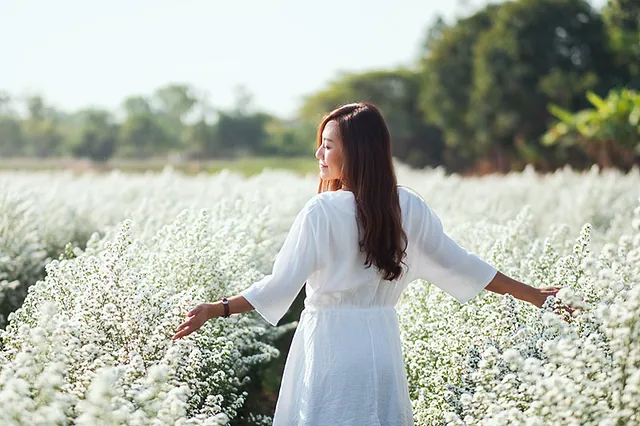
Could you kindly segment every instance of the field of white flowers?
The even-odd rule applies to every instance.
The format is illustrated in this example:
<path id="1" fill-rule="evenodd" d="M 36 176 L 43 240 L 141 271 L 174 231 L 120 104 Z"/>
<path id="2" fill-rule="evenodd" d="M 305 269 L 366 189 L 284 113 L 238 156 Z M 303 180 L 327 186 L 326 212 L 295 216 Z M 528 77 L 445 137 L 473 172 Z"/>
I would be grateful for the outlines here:
<path id="1" fill-rule="evenodd" d="M 134 424 L 269 424 L 268 417 L 240 418 L 239 413 L 246 400 L 257 397 L 246 392 L 247 374 L 279 355 L 273 340 L 296 323 L 272 328 L 255 313 L 210 321 L 201 331 L 178 343 L 168 340 L 188 309 L 198 301 L 215 300 L 243 289 L 267 272 L 296 213 L 315 192 L 318 180 L 270 170 L 250 179 L 229 173 L 190 177 L 168 170 L 160 174 L 73 175 L 68 173 L 0 173 L 0 316 L 0 327 L 8 320 L 0 345 L 0 424 Z M 398 166 L 399 182 L 420 192 L 441 218 L 448 234 L 509 275 L 536 286 L 566 286 L 560 298 L 583 308 L 565 321 L 554 313 L 486 292 L 462 306 L 431 284 L 419 281 L 411 283 L 398 309 L 416 425 L 554 425 L 640 425 L 640 173 L 562 171 L 541 177 L 531 171 L 503 176 L 465 179 L 435 171 L 416 171 Z"/>

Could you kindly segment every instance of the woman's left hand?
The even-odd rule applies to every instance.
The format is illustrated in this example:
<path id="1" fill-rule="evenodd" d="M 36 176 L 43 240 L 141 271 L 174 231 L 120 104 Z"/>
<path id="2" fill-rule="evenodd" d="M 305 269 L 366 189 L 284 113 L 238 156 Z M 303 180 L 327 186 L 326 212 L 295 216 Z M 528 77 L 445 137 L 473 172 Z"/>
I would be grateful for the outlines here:
<path id="1" fill-rule="evenodd" d="M 541 308 L 544 303 L 549 296 L 557 297 L 557 293 L 564 287 L 557 286 L 553 286 L 555 287 L 550 287 L 538 288 L 539 296 L 537 303 L 533 303 L 538 307 Z"/>
<path id="2" fill-rule="evenodd" d="M 176 334 L 172 338 L 172 340 L 176 340 L 188 335 L 202 327 L 203 324 L 210 319 L 215 316 L 213 311 L 214 305 L 206 303 L 199 304 L 185 315 L 190 318 L 178 326 Z"/>
<path id="3" fill-rule="evenodd" d="M 564 287 L 548 287 L 546 288 L 540 288 L 540 298 L 541 302 L 539 307 L 542 307 L 548 296 L 552 296 L 557 297 L 557 293 Z M 565 303 L 560 306 L 553 309 L 554 312 L 560 315 L 565 316 L 570 316 L 574 313 L 577 308 Z"/>

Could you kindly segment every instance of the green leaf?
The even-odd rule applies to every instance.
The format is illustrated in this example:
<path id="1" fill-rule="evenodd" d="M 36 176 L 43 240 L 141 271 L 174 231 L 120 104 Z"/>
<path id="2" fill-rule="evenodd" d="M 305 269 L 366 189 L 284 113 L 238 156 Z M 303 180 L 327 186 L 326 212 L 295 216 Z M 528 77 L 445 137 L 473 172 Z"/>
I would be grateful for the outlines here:
<path id="1" fill-rule="evenodd" d="M 574 115 L 569 111 L 564 109 L 557 105 L 551 104 L 548 108 L 549 112 L 563 122 L 568 123 L 572 123 L 574 120 Z"/>
<path id="2" fill-rule="evenodd" d="M 638 126 L 639 123 L 640 125 L 640 106 L 636 105 L 634 107 L 629 115 L 629 123 L 633 126 Z"/>
<path id="3" fill-rule="evenodd" d="M 599 110 L 605 109 L 607 107 L 607 103 L 600 97 L 596 94 L 594 92 L 588 91 L 586 95 L 586 96 L 590 103 L 596 107 Z"/>

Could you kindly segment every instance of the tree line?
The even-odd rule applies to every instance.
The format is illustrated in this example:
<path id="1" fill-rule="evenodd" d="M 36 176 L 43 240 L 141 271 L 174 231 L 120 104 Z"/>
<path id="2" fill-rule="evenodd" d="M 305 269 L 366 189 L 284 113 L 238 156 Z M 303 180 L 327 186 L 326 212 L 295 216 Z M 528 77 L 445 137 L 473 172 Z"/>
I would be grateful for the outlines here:
<path id="1" fill-rule="evenodd" d="M 532 163 L 538 170 L 553 170 L 566 164 L 580 169 L 597 163 L 605 167 L 629 168 L 640 161 L 640 102 L 634 89 L 640 88 L 640 3 L 636 0 L 612 0 L 600 11 L 584 0 L 520 0 L 491 5 L 448 24 L 440 17 L 428 27 L 418 59 L 413 67 L 340 74 L 321 91 L 306 96 L 293 119 L 288 120 L 251 108 L 251 95 L 241 88 L 237 91 L 235 105 L 227 110 L 212 107 L 204 93 L 187 84 L 169 84 L 148 95 L 131 96 L 123 101 L 120 112 L 94 108 L 71 112 L 56 110 L 39 95 L 21 99 L 0 91 L 0 156 L 46 157 L 71 155 L 104 162 L 113 157 L 142 159 L 173 154 L 188 158 L 231 158 L 243 155 L 274 156 L 303 156 L 313 153 L 316 127 L 323 114 L 343 103 L 366 99 L 378 105 L 387 119 L 393 139 L 394 157 L 414 166 L 442 166 L 453 172 L 510 171 Z"/>
<path id="2" fill-rule="evenodd" d="M 140 95 L 128 97 L 122 103 L 120 115 L 103 109 L 91 108 L 70 113 L 48 106 L 41 96 L 31 96 L 23 100 L 14 99 L 7 93 L 0 95 L 0 156 L 9 157 L 23 156 L 41 158 L 60 156 L 76 156 L 98 161 L 106 161 L 113 157 L 139 159 L 176 154 L 189 158 L 229 158 L 244 154 L 267 155 L 300 155 L 309 153 L 308 138 L 298 136 L 305 127 L 292 125 L 274 116 L 250 109 L 250 96 L 242 89 L 238 90 L 236 105 L 226 110 L 215 110 L 195 87 L 185 84 L 169 84 L 146 96 Z"/>

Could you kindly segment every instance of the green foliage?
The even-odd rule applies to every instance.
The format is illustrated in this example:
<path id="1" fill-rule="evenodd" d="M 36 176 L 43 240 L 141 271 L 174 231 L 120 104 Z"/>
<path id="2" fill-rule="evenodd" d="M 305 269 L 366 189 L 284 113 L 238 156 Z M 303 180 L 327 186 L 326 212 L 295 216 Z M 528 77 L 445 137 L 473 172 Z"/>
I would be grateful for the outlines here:
<path id="1" fill-rule="evenodd" d="M 0 156 L 12 156 L 21 154 L 23 143 L 23 136 L 22 129 L 19 122 L 12 117 L 0 114 L 0 135 L 2 135 L 2 142 L 0 145 Z"/>
<path id="2" fill-rule="evenodd" d="M 84 110 L 77 112 L 62 112 L 46 104 L 41 96 L 18 99 L 0 90 L 0 156 L 40 158 L 66 156 L 86 158 L 99 162 L 125 158 L 143 163 L 147 158 L 196 161 L 232 159 L 243 156 L 296 157 L 313 155 L 318 124 L 324 114 L 344 103 L 367 100 L 380 107 L 390 128 L 394 157 L 415 167 L 442 166 L 450 172 L 486 172 L 522 169 L 527 163 L 547 172 L 567 164 L 577 168 L 588 168 L 594 163 L 631 166 L 627 160 L 606 160 L 602 153 L 595 156 L 593 143 L 549 144 L 540 140 L 555 120 L 547 107 L 550 103 L 571 112 L 589 107 L 585 92 L 603 96 L 612 89 L 640 89 L 640 3 L 636 0 L 610 0 L 602 10 L 595 9 L 585 0 L 513 0 L 485 6 L 450 23 L 435 16 L 426 30 L 415 65 L 405 69 L 382 69 L 340 74 L 320 90 L 305 97 L 294 117 L 278 117 L 252 107 L 252 94 L 243 86 L 235 87 L 235 102 L 229 109 L 212 106 L 207 93 L 186 83 L 169 83 L 148 94 L 134 94 L 123 101 L 121 111 Z M 609 149 L 628 144 L 619 141 Z M 618 132 L 615 137 L 630 137 Z"/>
<path id="3" fill-rule="evenodd" d="M 549 102 L 559 103 L 567 107 L 578 106 L 585 89 L 601 90 L 608 87 L 607 77 L 611 60 L 605 41 L 603 24 L 597 13 L 583 0 L 523 0 L 504 4 L 496 13 L 493 27 L 481 36 L 475 51 L 474 68 L 473 107 L 470 114 L 477 142 L 486 150 L 493 145 L 511 152 L 517 141 L 536 144 L 539 137 L 546 129 L 549 118 L 545 110 Z"/>
<path id="4" fill-rule="evenodd" d="M 195 123 L 185 126 L 182 136 L 181 145 L 187 147 L 188 156 L 200 156 L 209 157 L 215 155 L 215 153 L 219 151 L 219 147 L 217 141 L 214 137 L 214 132 L 212 128 L 204 119 L 200 119 Z"/>
<path id="5" fill-rule="evenodd" d="M 316 126 L 310 123 L 297 121 L 291 122 L 278 119 L 274 117 L 267 124 L 265 129 L 268 136 L 267 142 L 263 148 L 264 155 L 278 155 L 286 157 L 305 156 L 311 158 L 315 150 Z"/>
<path id="6" fill-rule="evenodd" d="M 58 154 L 62 142 L 62 138 L 60 132 L 60 117 L 55 110 L 46 106 L 42 98 L 38 96 L 34 96 L 27 99 L 28 116 L 22 123 L 22 129 L 26 139 L 30 141 L 27 147 L 27 154 L 39 158 L 51 156 Z"/>
<path id="7" fill-rule="evenodd" d="M 301 117 L 308 123 L 319 123 L 323 115 L 340 105 L 360 101 L 370 101 L 380 108 L 388 125 L 392 140 L 393 155 L 413 166 L 437 165 L 442 163 L 444 146 L 439 130 L 424 121 L 418 103 L 420 84 L 419 76 L 414 71 L 403 69 L 388 71 L 373 71 L 360 74 L 345 74 L 329 84 L 328 88 L 306 98 L 300 110 Z"/>
<path id="8" fill-rule="evenodd" d="M 170 141 L 169 145 L 177 149 L 182 149 L 181 144 L 186 127 L 186 119 L 198 102 L 194 89 L 187 85 L 181 84 L 172 84 L 160 88 L 155 91 L 153 99 L 156 106 L 154 114 L 168 140 Z"/>
<path id="9" fill-rule="evenodd" d="M 244 114 L 236 112 L 229 113 L 221 112 L 215 130 L 215 138 L 218 142 L 223 153 L 234 155 L 241 153 L 255 152 L 259 150 L 260 146 L 264 145 L 268 136 L 265 127 L 272 117 L 262 113 Z"/>
<path id="10" fill-rule="evenodd" d="M 119 145 L 118 150 L 120 155 L 139 159 L 149 157 L 155 154 L 162 154 L 166 153 L 171 145 L 168 135 L 164 132 L 158 121 L 151 115 L 140 113 L 135 113 L 128 116 L 120 128 Z"/>
<path id="11" fill-rule="evenodd" d="M 616 59 L 619 65 L 627 71 L 630 77 L 634 79 L 636 88 L 640 86 L 640 3 L 635 0 L 609 0 L 603 12 L 603 18 L 607 24 L 609 38 L 612 47 L 616 55 Z"/>
<path id="12" fill-rule="evenodd" d="M 548 144 L 582 145 L 587 151 L 603 167 L 615 166 L 625 168 L 631 167 L 637 160 L 640 155 L 640 94 L 630 90 L 624 89 L 611 91 L 605 99 L 592 92 L 587 92 L 587 98 L 593 107 L 579 111 L 574 114 L 556 105 L 550 105 L 549 110 L 558 120 L 543 137 L 543 143 Z"/>
<path id="13" fill-rule="evenodd" d="M 442 131 L 447 146 L 455 148 L 464 156 L 472 156 L 476 151 L 472 142 L 474 131 L 469 122 L 469 118 L 472 108 L 471 97 L 473 81 L 473 53 L 479 37 L 490 28 L 498 6 L 491 6 L 467 18 L 459 20 L 455 25 L 441 29 L 439 35 L 434 40 L 433 31 L 429 31 L 430 37 L 427 43 L 428 51 L 422 61 L 420 75 L 422 79 L 420 98 L 420 103 L 426 121 L 436 124 Z"/>
<path id="14" fill-rule="evenodd" d="M 82 115 L 82 123 L 79 137 L 72 149 L 73 154 L 79 157 L 85 157 L 97 162 L 103 162 L 109 159 L 115 153 L 118 135 L 118 129 L 109 112 L 100 110 L 87 110 Z"/>

